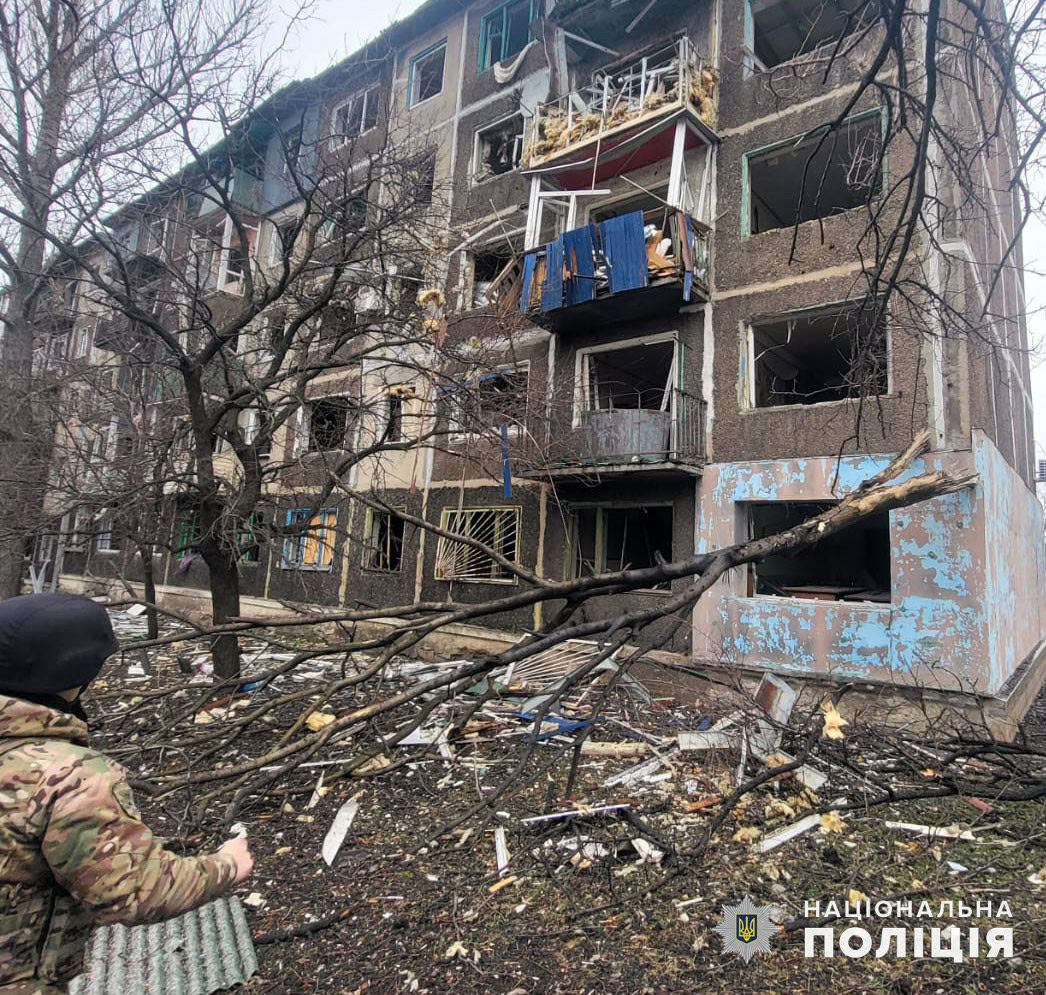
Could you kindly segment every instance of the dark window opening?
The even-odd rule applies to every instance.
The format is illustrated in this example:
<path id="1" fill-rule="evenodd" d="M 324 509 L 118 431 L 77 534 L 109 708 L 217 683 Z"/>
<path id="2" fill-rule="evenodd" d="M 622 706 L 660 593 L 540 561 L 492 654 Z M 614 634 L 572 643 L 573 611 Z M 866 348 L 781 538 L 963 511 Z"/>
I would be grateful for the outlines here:
<path id="1" fill-rule="evenodd" d="M 384 434 L 385 442 L 401 442 L 404 437 L 403 428 L 404 402 L 401 396 L 390 395 L 387 400 L 388 407 L 386 424 Z"/>
<path id="2" fill-rule="evenodd" d="M 790 315 L 754 322 L 752 326 L 756 407 L 808 404 L 884 394 L 888 392 L 888 363 L 886 323 L 881 303 L 852 305 L 832 310 Z"/>
<path id="3" fill-rule="evenodd" d="M 324 225 L 324 234 L 328 240 L 361 232 L 366 227 L 369 204 L 365 192 L 355 192 L 330 206 L 331 213 Z"/>
<path id="4" fill-rule="evenodd" d="M 492 292 L 497 278 L 515 258 L 507 249 L 503 251 L 494 250 L 477 253 L 473 256 L 473 280 L 472 303 L 473 307 L 485 307 L 497 303 L 497 295 Z"/>
<path id="5" fill-rule="evenodd" d="M 401 569 L 405 521 L 394 513 L 370 510 L 369 515 L 369 528 L 364 560 L 365 569 L 391 572 L 397 572 Z"/>
<path id="6" fill-rule="evenodd" d="M 666 396 L 675 378 L 675 345 L 671 340 L 647 345 L 632 346 L 592 353 L 588 357 L 588 410 L 640 409 L 661 411 L 667 408 Z"/>
<path id="7" fill-rule="evenodd" d="M 795 597 L 814 600 L 831 600 L 889 602 L 891 587 L 889 513 L 882 511 L 817 542 L 813 547 L 775 554 L 750 567 L 748 594 Z M 766 502 L 747 504 L 749 535 L 754 539 L 764 538 L 787 530 L 833 507 L 833 502 Z"/>
<path id="8" fill-rule="evenodd" d="M 475 179 L 479 181 L 508 172 L 518 167 L 521 160 L 524 126 L 522 116 L 517 114 L 508 119 L 478 132 L 476 142 L 476 157 L 473 170 Z"/>
<path id="9" fill-rule="evenodd" d="M 672 506 L 637 506 L 633 507 L 600 507 L 576 509 L 573 516 L 574 532 L 574 575 L 580 577 L 629 569 L 642 569 L 672 562 L 673 510 Z M 668 589 L 671 585 L 666 581 L 653 587 L 660 590 Z"/>
<path id="10" fill-rule="evenodd" d="M 315 451 L 329 451 L 343 448 L 345 443 L 349 411 L 353 403 L 345 398 L 336 397 L 313 401 L 310 406 L 309 433 L 309 449 Z"/>
<path id="11" fill-rule="evenodd" d="M 410 65 L 410 106 L 414 105 L 442 93 L 444 78 L 444 70 L 446 51 L 445 40 L 433 49 L 414 58 Z"/>
<path id="12" fill-rule="evenodd" d="M 849 122 L 827 137 L 815 136 L 747 156 L 748 171 L 749 233 L 755 234 L 841 213 L 866 204 L 880 193 L 882 180 L 882 119 L 878 113 Z"/>
<path id="13" fill-rule="evenodd" d="M 665 208 L 668 188 L 664 186 L 649 192 L 638 193 L 627 198 L 594 208 L 590 212 L 590 222 L 599 223 L 615 217 L 619 217 L 637 211 L 645 212 Z"/>
<path id="14" fill-rule="evenodd" d="M 526 366 L 513 369 L 505 369 L 485 374 L 463 387 L 454 391 L 451 396 L 455 428 L 457 432 L 478 434 L 499 433 L 501 424 L 507 425 L 510 431 L 515 431 L 525 424 L 528 408 L 529 370 Z"/>
<path id="15" fill-rule="evenodd" d="M 436 153 L 429 153 L 419 159 L 409 167 L 408 174 L 409 191 L 415 204 L 420 205 L 428 205 L 432 203 L 434 194 L 436 165 Z"/>
<path id="16" fill-rule="evenodd" d="M 835 42 L 868 26 L 879 17 L 879 4 L 873 0 L 750 0 L 754 53 L 764 68 L 769 69 L 808 53 L 824 45 Z"/>

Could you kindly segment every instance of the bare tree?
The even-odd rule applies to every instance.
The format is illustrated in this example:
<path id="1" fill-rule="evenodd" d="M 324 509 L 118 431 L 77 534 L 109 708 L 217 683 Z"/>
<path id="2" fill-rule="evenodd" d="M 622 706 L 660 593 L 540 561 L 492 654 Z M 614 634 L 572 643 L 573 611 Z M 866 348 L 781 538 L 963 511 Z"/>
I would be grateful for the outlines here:
<path id="1" fill-rule="evenodd" d="M 244 90 L 256 97 L 268 86 L 264 74 L 258 72 L 254 47 L 264 26 L 264 5 L 254 0 L 219 0 L 203 3 L 157 3 L 152 0 L 30 3 L 17 0 L 0 12 L 0 49 L 4 81 L 0 92 L 0 277 L 4 291 L 2 351 L 4 394 L 0 440 L 0 504 L 4 509 L 0 535 L 0 597 L 20 593 L 25 538 L 38 524 L 47 465 L 38 441 L 48 435 L 33 377 L 33 349 L 47 332 L 66 332 L 73 319 L 74 287 L 52 263 L 69 258 L 74 246 L 98 228 L 105 214 L 150 186 L 157 174 L 184 156 L 173 137 L 218 113 L 224 99 Z"/>

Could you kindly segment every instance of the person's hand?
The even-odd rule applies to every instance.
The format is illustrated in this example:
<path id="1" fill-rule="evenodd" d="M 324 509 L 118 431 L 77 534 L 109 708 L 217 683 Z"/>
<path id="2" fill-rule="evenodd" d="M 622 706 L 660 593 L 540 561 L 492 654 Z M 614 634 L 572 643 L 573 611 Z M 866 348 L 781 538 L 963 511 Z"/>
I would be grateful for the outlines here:
<path id="1" fill-rule="evenodd" d="M 246 836 L 237 836 L 225 842 L 216 852 L 233 857 L 236 864 L 236 872 L 234 883 L 238 884 L 249 876 L 253 870 L 253 859 L 249 851 Z"/>

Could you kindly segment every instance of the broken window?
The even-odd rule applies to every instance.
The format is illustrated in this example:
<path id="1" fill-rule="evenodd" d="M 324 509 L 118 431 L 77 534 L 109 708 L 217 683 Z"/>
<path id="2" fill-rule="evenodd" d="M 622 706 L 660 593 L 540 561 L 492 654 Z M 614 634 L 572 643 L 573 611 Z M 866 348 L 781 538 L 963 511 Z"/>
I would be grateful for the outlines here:
<path id="1" fill-rule="evenodd" d="M 841 213 L 866 204 L 880 193 L 883 176 L 883 151 L 882 117 L 878 111 L 848 120 L 840 129 L 826 135 L 818 133 L 777 144 L 771 148 L 746 154 L 748 212 L 746 220 L 749 235 Z"/>
<path id="2" fill-rule="evenodd" d="M 308 523 L 302 531 L 284 539 L 280 566 L 285 569 L 316 570 L 330 570 L 332 566 L 337 523 L 337 510 L 324 509 L 309 517 L 309 509 L 289 509 L 286 514 L 286 525 L 291 526 L 299 525 L 308 519 Z"/>
<path id="3" fill-rule="evenodd" d="M 474 180 L 478 182 L 516 169 L 520 164 L 523 141 L 524 125 L 522 114 L 518 114 L 476 132 L 473 171 Z"/>
<path id="4" fill-rule="evenodd" d="M 476 308 L 490 306 L 496 303 L 491 292 L 497 278 L 515 258 L 510 251 L 506 250 L 490 250 L 476 253 L 473 257 L 473 275 L 472 306 Z"/>
<path id="5" fill-rule="evenodd" d="M 606 572 L 652 567 L 672 561 L 673 509 L 670 505 L 645 505 L 626 507 L 602 506 L 577 508 L 572 512 L 573 564 L 574 576 L 578 578 Z M 671 585 L 666 580 L 653 589 L 667 590 Z"/>
<path id="6" fill-rule="evenodd" d="M 481 23 L 481 39 L 479 63 L 479 71 L 483 71 L 496 63 L 510 58 L 523 49 L 530 41 L 530 23 L 543 16 L 544 0 L 512 0 L 484 16 Z"/>
<path id="7" fill-rule="evenodd" d="M 114 535 L 114 522 L 112 514 L 105 514 L 96 523 L 93 546 L 96 552 L 119 552 L 121 544 L 119 538 Z"/>
<path id="8" fill-rule="evenodd" d="M 355 235 L 366 227 L 369 206 L 366 189 L 360 189 L 328 205 L 329 215 L 323 226 L 324 237 L 328 240 Z"/>
<path id="9" fill-rule="evenodd" d="M 404 438 L 403 422 L 404 412 L 404 400 L 402 396 L 390 394 L 387 399 L 386 421 L 383 433 L 384 440 L 388 442 L 401 442 Z"/>
<path id="10" fill-rule="evenodd" d="M 275 265 L 279 263 L 285 258 L 291 257 L 298 225 L 297 219 L 290 220 L 272 224 L 271 227 L 269 248 L 270 264 Z"/>
<path id="11" fill-rule="evenodd" d="M 380 89 L 376 86 L 354 96 L 334 109 L 332 117 L 331 147 L 336 148 L 377 126 Z"/>
<path id="12" fill-rule="evenodd" d="M 408 108 L 440 94 L 443 89 L 446 51 L 447 43 L 445 39 L 411 59 L 409 67 Z"/>
<path id="13" fill-rule="evenodd" d="M 444 508 L 441 517 L 441 528 L 478 541 L 494 551 L 507 561 L 518 562 L 518 547 L 520 508 L 497 507 L 493 508 Z M 504 565 L 484 551 L 460 541 L 440 536 L 437 544 L 435 570 L 435 579 L 514 583 L 516 578 Z"/>
<path id="14" fill-rule="evenodd" d="M 753 403 L 757 408 L 795 404 L 813 404 L 855 397 L 878 395 L 888 393 L 888 341 L 885 316 L 881 301 L 848 303 L 828 309 L 808 311 L 754 321 L 751 328 L 754 377 Z"/>
<path id="15" fill-rule="evenodd" d="M 644 409 L 658 411 L 669 410 L 669 394 L 676 381 L 676 343 L 670 339 L 646 344 L 627 345 L 583 353 L 584 410 Z"/>
<path id="16" fill-rule="evenodd" d="M 309 414 L 309 450 L 314 451 L 330 451 L 344 448 L 348 423 L 349 410 L 355 405 L 348 399 L 343 397 L 330 397 L 311 402 Z"/>
<path id="17" fill-rule="evenodd" d="M 802 599 L 889 602 L 891 589 L 889 512 L 879 512 L 820 540 L 812 547 L 774 554 L 749 568 L 748 594 L 796 597 Z M 833 507 L 833 502 L 779 502 L 749 502 L 747 509 L 749 536 L 753 539 L 765 538 L 787 530 Z"/>
<path id="18" fill-rule="evenodd" d="M 430 152 L 416 159 L 408 168 L 408 194 L 412 202 L 417 205 L 427 205 L 432 203 L 434 193 L 436 166 L 436 152 Z"/>
<path id="19" fill-rule="evenodd" d="M 608 204 L 602 204 L 591 209 L 589 213 L 589 220 L 593 223 L 599 223 L 615 217 L 619 217 L 637 211 L 646 212 L 652 210 L 665 208 L 668 189 L 666 185 L 649 192 L 637 193 L 624 199 L 620 199 Z"/>
<path id="20" fill-rule="evenodd" d="M 265 522 L 264 516 L 260 513 L 252 513 L 245 524 L 244 530 L 237 535 L 237 548 L 239 552 L 239 561 L 243 563 L 259 563 L 261 556 L 261 542 L 259 538 L 263 531 Z"/>
<path id="21" fill-rule="evenodd" d="M 392 511 L 383 511 L 367 508 L 364 535 L 365 548 L 363 565 L 365 569 L 389 572 L 397 572 L 401 570 L 405 521 Z"/>
<path id="22" fill-rule="evenodd" d="M 751 47 L 762 68 L 769 69 L 813 51 L 823 45 L 831 44 L 870 25 L 880 16 L 878 0 L 749 0 Z"/>
<path id="23" fill-rule="evenodd" d="M 485 373 L 460 387 L 448 391 L 451 405 L 451 430 L 457 434 L 472 434 L 481 435 L 500 432 L 501 425 L 506 425 L 510 433 L 516 433 L 525 425 L 528 406 L 529 384 L 529 363 Z"/>

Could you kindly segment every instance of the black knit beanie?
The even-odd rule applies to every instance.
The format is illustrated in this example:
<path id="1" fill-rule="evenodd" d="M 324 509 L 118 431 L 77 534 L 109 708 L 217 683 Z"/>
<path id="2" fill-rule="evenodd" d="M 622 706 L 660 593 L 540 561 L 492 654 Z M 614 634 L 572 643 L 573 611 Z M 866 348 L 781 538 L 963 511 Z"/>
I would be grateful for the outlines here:
<path id="1" fill-rule="evenodd" d="M 24 595 L 0 602 L 0 693 L 41 703 L 82 716 L 82 710 L 76 702 L 73 707 L 63 707 L 57 693 L 88 684 L 98 675 L 105 660 L 119 648 L 107 612 L 100 604 L 82 596 L 56 593 Z"/>

